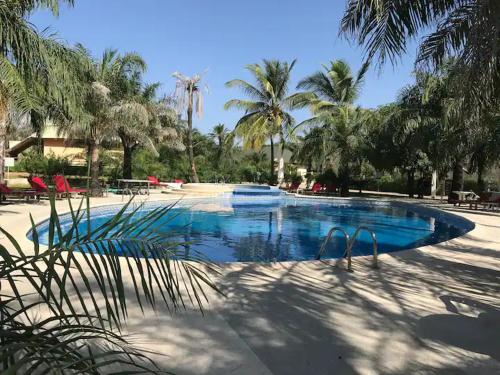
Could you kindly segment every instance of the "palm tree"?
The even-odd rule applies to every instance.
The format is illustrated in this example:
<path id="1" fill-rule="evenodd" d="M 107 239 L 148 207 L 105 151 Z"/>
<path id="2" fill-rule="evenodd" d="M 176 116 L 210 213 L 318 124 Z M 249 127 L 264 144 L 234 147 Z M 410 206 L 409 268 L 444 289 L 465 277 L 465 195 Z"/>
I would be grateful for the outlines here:
<path id="1" fill-rule="evenodd" d="M 122 330 L 127 318 L 127 310 L 131 302 L 137 302 L 142 311 L 146 305 L 165 308 L 174 311 L 185 309 L 189 299 L 195 308 L 202 309 L 207 297 L 206 289 L 219 290 L 209 278 L 213 267 L 196 254 L 187 255 L 183 244 L 172 240 L 169 234 L 157 232 L 152 226 L 156 220 L 171 220 L 177 215 L 172 215 L 170 204 L 150 210 L 140 205 L 141 215 L 135 215 L 138 210 L 132 209 L 130 201 L 117 213 L 95 228 L 84 222 L 91 216 L 89 204 L 82 210 L 83 199 L 78 208 L 73 208 L 69 202 L 71 219 L 67 226 L 63 225 L 55 208 L 54 197 L 51 197 L 51 210 L 48 222 L 49 227 L 48 246 L 41 246 L 37 226 L 32 228 L 33 248 L 24 249 L 13 236 L 0 226 L 0 232 L 7 239 L 0 247 L 0 281 L 3 287 L 0 297 L 0 371 L 5 374 L 72 373 L 85 374 L 134 373 L 165 374 L 164 370 L 147 357 L 148 353 L 134 347 Z M 125 293 L 129 286 L 135 293 Z"/>
<path id="2" fill-rule="evenodd" d="M 233 133 L 226 128 L 224 124 L 218 124 L 213 127 L 212 132 L 208 135 L 216 141 L 217 146 L 216 161 L 216 165 L 219 165 L 223 158 L 231 148 L 233 143 Z"/>
<path id="3" fill-rule="evenodd" d="M 176 78 L 176 87 L 174 95 L 175 106 L 179 114 L 181 114 L 185 111 L 187 111 L 187 141 L 188 155 L 191 171 L 191 177 L 193 182 L 198 183 L 199 179 L 196 168 L 193 149 L 193 111 L 195 111 L 199 119 L 203 114 L 203 97 L 202 90 L 200 87 L 200 83 L 202 79 L 202 74 L 197 74 L 192 77 L 188 77 L 178 72 L 174 72 L 172 75 Z"/>
<path id="4" fill-rule="evenodd" d="M 295 122 L 294 119 L 288 111 L 294 107 L 293 96 L 287 96 L 291 70 L 295 64 L 295 60 L 290 63 L 273 60 L 263 60 L 263 66 L 256 64 L 247 65 L 246 69 L 255 77 L 256 86 L 240 79 L 235 79 L 226 83 L 227 87 L 239 87 L 251 100 L 233 99 L 228 101 L 225 105 L 225 109 L 235 108 L 245 110 L 245 115 L 237 122 L 235 130 L 237 135 L 243 138 L 245 148 L 251 148 L 259 150 L 267 138 L 270 142 L 270 153 L 271 157 L 270 170 L 271 179 L 274 180 L 274 137 L 278 134 L 280 149 L 278 177 L 282 181 L 284 174 L 283 152 L 286 140 L 290 135 Z"/>
<path id="5" fill-rule="evenodd" d="M 49 101 L 58 105 L 60 109 L 68 112 L 78 105 L 82 91 L 78 82 L 79 75 L 75 70 L 75 61 L 79 59 L 75 52 L 52 39 L 42 37 L 27 19 L 28 15 L 37 8 L 48 8 L 57 16 L 59 3 L 73 4 L 72 0 L 13 0 L 0 2 L 0 23 L 2 30 L 0 34 L 0 182 L 4 182 L 4 158 L 5 154 L 7 130 L 10 114 L 14 112 L 21 114 L 42 108 L 45 101 Z M 35 94 L 44 94 L 40 96 Z"/>
<path id="6" fill-rule="evenodd" d="M 387 60 L 395 64 L 400 56 L 407 52 L 409 42 L 420 37 L 422 32 L 431 31 L 420 44 L 416 62 L 421 66 L 432 65 L 437 68 L 451 55 L 457 55 L 457 63 L 454 69 L 459 78 L 457 87 L 467 98 L 480 103 L 488 103 L 490 99 L 496 97 L 500 88 L 500 23 L 500 3 L 496 0 L 433 0 L 411 1 L 387 0 L 383 1 L 363 0 L 349 0 L 341 25 L 341 33 L 355 39 L 360 45 L 364 45 L 368 61 L 376 58 L 381 65 Z"/>
<path id="7" fill-rule="evenodd" d="M 88 147 L 91 195 L 98 196 L 102 194 L 99 178 L 100 173 L 99 154 L 102 142 L 105 138 L 114 134 L 117 120 L 123 120 L 126 115 L 141 123 L 147 123 L 147 111 L 137 103 L 131 103 L 127 105 L 122 101 L 130 88 L 126 87 L 131 83 L 126 79 L 141 73 L 146 69 L 146 65 L 140 56 L 134 53 L 119 55 L 117 51 L 112 49 L 105 50 L 100 61 L 94 61 L 88 52 L 83 47 L 79 46 L 82 55 L 86 56 L 86 60 L 91 67 L 90 74 L 87 80 L 87 89 L 84 104 L 85 117 L 77 121 L 73 121 L 63 126 L 62 131 L 72 134 L 76 137 L 81 136 L 86 139 Z"/>
<path id="8" fill-rule="evenodd" d="M 299 82 L 297 88 L 308 90 L 292 95 L 292 101 L 295 107 L 309 107 L 314 116 L 297 125 L 296 130 L 306 126 L 320 126 L 322 130 L 313 133 L 317 139 L 322 141 L 321 149 L 323 157 L 322 166 L 326 165 L 326 158 L 336 157 L 339 163 L 339 176 L 341 180 L 341 194 L 345 196 L 349 195 L 350 165 L 350 158 L 356 159 L 360 157 L 353 152 L 359 148 L 361 136 L 359 132 L 361 128 L 360 122 L 365 112 L 358 108 L 353 108 L 352 104 L 357 98 L 361 89 L 368 66 L 364 64 L 354 77 L 349 66 L 344 60 L 335 60 L 323 66 L 324 70 L 315 73 Z M 317 138 L 319 132 L 321 136 Z"/>

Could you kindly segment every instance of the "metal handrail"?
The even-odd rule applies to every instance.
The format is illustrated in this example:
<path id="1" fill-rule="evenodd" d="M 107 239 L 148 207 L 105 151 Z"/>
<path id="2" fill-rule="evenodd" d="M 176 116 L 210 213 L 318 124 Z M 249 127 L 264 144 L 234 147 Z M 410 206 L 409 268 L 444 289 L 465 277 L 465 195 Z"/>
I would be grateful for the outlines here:
<path id="1" fill-rule="evenodd" d="M 348 233 L 341 227 L 337 226 L 330 229 L 328 233 L 323 242 L 319 252 L 316 257 L 316 260 L 320 260 L 321 257 L 324 253 L 328 242 L 335 231 L 339 231 L 343 233 L 346 240 L 346 246 L 349 247 L 350 239 L 350 237 Z"/>
<path id="2" fill-rule="evenodd" d="M 376 236 L 374 232 L 365 226 L 359 226 L 356 230 L 346 250 L 346 254 L 348 261 L 348 270 L 352 272 L 351 262 L 352 252 L 352 248 L 356 240 L 359 233 L 363 230 L 369 233 L 372 239 L 373 245 L 373 268 L 378 268 L 378 248 Z"/>

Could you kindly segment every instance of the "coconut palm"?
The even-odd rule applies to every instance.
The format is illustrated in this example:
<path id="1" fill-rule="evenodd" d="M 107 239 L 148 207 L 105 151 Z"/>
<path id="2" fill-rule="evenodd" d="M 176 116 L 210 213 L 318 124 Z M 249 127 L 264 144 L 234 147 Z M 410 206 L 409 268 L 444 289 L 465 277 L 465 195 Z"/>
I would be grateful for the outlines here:
<path id="1" fill-rule="evenodd" d="M 361 142 L 360 122 L 365 112 L 358 108 L 354 108 L 352 104 L 357 98 L 360 92 L 368 66 L 364 64 L 354 76 L 348 64 L 342 60 L 335 60 L 323 66 L 324 71 L 319 71 L 300 81 L 297 88 L 308 90 L 292 95 L 292 101 L 295 107 L 309 107 L 313 116 L 297 125 L 295 131 L 306 126 L 319 126 L 321 130 L 317 130 L 310 135 L 310 141 L 317 140 L 319 149 L 323 158 L 320 165 L 326 168 L 327 158 L 331 165 L 336 160 L 339 164 L 339 176 L 341 180 L 341 194 L 345 196 L 349 194 L 349 183 L 351 171 L 349 157 L 353 161 L 359 159 L 359 155 L 355 155 L 354 150 L 358 150 Z M 305 142 L 304 147 L 311 145 Z"/>
<path id="2" fill-rule="evenodd" d="M 341 32 L 352 38 L 365 47 L 367 60 L 377 59 L 381 65 L 387 60 L 396 63 L 401 55 L 407 52 L 410 41 L 420 37 L 422 32 L 431 32 L 425 36 L 420 44 L 416 62 L 423 66 L 428 64 L 438 67 L 451 55 L 458 56 L 455 71 L 460 78 L 457 86 L 466 97 L 485 102 L 498 95 L 500 87 L 500 33 L 500 3 L 496 0 L 430 0 L 410 1 L 388 0 L 381 1 L 365 0 L 349 0 L 341 25 Z"/>
<path id="3" fill-rule="evenodd" d="M 231 150 L 233 145 L 234 134 L 226 128 L 224 124 L 218 124 L 214 126 L 212 132 L 208 135 L 216 141 L 217 146 L 216 157 L 216 166 L 221 162 L 223 157 L 228 154 Z"/>
<path id="4" fill-rule="evenodd" d="M 225 109 L 235 108 L 245 111 L 245 115 L 238 121 L 235 128 L 236 134 L 242 137 L 244 147 L 259 150 L 268 138 L 270 142 L 270 153 L 271 157 L 270 172 L 271 179 L 274 179 L 274 137 L 278 134 L 280 149 L 278 177 L 282 180 L 284 173 L 283 152 L 287 139 L 290 135 L 295 122 L 289 111 L 294 107 L 292 97 L 287 95 L 291 72 L 295 64 L 295 60 L 290 63 L 273 60 L 263 60 L 262 66 L 258 64 L 247 65 L 246 69 L 254 76 L 256 86 L 240 79 L 235 79 L 226 83 L 227 87 L 238 87 L 248 96 L 250 100 L 235 99 L 229 100 L 225 105 Z"/>
<path id="5" fill-rule="evenodd" d="M 306 93 L 298 93 L 294 95 L 295 106 L 309 106 L 313 113 L 317 113 L 334 110 L 339 104 L 352 104 L 359 96 L 364 81 L 364 77 L 368 68 L 368 64 L 364 64 L 354 77 L 348 64 L 343 60 L 334 60 L 327 65 L 323 65 L 323 71 L 319 71 L 301 80 L 296 88 L 306 90 Z"/>
<path id="6" fill-rule="evenodd" d="M 95 61 L 82 45 L 78 46 L 81 54 L 86 57 L 86 61 L 91 68 L 87 81 L 87 88 L 84 103 L 85 116 L 76 121 L 72 121 L 62 126 L 62 131 L 67 133 L 76 138 L 82 137 L 87 141 L 89 158 L 90 184 L 92 195 L 97 196 L 102 194 L 99 178 L 100 173 L 99 154 L 102 142 L 105 138 L 113 135 L 116 128 L 116 122 L 119 118 L 123 119 L 127 115 L 132 117 L 138 122 L 147 123 L 147 111 L 138 104 L 133 103 L 126 107 L 122 101 L 129 89 L 130 82 L 124 79 L 141 73 L 146 69 L 146 65 L 140 56 L 134 53 L 127 53 L 120 56 L 117 51 L 112 49 L 106 49 L 100 60 Z M 120 103 L 124 106 L 119 107 Z"/>
<path id="7" fill-rule="evenodd" d="M 173 107 L 168 107 L 166 100 L 156 100 L 156 92 L 160 85 L 159 83 L 143 84 L 141 72 L 135 71 L 130 75 L 124 71 L 122 90 L 119 95 L 120 99 L 110 108 L 112 115 L 115 129 L 121 141 L 123 149 L 123 178 L 128 179 L 132 178 L 132 163 L 133 153 L 140 147 L 145 147 L 151 150 L 154 156 L 159 156 L 155 146 L 160 143 L 166 143 L 172 148 L 183 150 L 178 134 L 175 128 L 178 120 Z"/>
<path id="8" fill-rule="evenodd" d="M 82 91 L 78 83 L 79 76 L 75 71 L 75 62 L 78 58 L 76 53 L 53 39 L 44 37 L 38 33 L 27 19 L 30 12 L 38 8 L 48 8 L 56 15 L 59 3 L 73 4 L 72 0 L 12 0 L 0 2 L 0 23 L 2 31 L 0 35 L 0 183 L 4 178 L 4 160 L 7 130 L 10 114 L 14 113 L 19 114 L 27 113 L 41 108 L 45 102 L 49 101 L 58 105 L 60 109 L 69 112 L 81 102 L 80 95 Z"/>
<path id="9" fill-rule="evenodd" d="M 195 111 L 199 119 L 203 114 L 203 89 L 200 87 L 202 78 L 202 74 L 197 74 L 192 77 L 188 77 L 178 72 L 174 72 L 172 75 L 176 78 L 176 87 L 174 97 L 175 106 L 179 114 L 182 114 L 185 110 L 187 114 L 187 141 L 188 155 L 191 171 L 191 177 L 193 182 L 198 183 L 199 179 L 196 168 L 193 149 L 193 111 Z"/>

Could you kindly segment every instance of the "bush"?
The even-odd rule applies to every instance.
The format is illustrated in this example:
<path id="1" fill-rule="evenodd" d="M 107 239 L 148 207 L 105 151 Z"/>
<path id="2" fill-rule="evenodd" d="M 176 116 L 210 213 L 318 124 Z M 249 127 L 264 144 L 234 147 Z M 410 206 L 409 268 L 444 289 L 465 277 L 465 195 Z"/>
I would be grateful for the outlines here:
<path id="1" fill-rule="evenodd" d="M 71 167 L 68 159 L 63 157 L 58 157 L 53 154 L 46 156 L 40 154 L 34 151 L 32 151 L 23 155 L 19 162 L 17 164 L 14 171 L 21 172 L 27 172 L 34 175 L 53 176 L 59 174 L 69 175 Z"/>
<path id="2" fill-rule="evenodd" d="M 317 175 L 315 179 L 315 181 L 323 185 L 337 184 L 338 182 L 338 178 L 335 172 L 331 169 L 327 169 L 322 173 Z"/>

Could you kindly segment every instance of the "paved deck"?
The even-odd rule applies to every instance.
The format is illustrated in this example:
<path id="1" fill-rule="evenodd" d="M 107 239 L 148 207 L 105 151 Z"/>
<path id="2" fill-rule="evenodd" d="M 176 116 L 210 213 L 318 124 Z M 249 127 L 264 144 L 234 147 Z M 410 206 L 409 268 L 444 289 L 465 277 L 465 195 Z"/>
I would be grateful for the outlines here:
<path id="1" fill-rule="evenodd" d="M 156 358 L 168 369 L 180 374 L 392 374 L 500 374 L 500 214 L 463 210 L 453 210 L 476 223 L 475 229 L 461 237 L 432 246 L 380 255 L 380 270 L 369 268 L 369 259 L 355 258 L 353 264 L 355 273 L 347 273 L 333 261 L 289 262 L 265 265 L 236 263 L 225 265 L 217 281 L 228 298 L 213 296 L 209 312 L 203 317 L 193 311 L 173 316 L 164 311 L 142 315 L 138 308 L 131 308 L 128 330 L 146 348 L 158 351 L 167 356 Z M 28 229 L 27 214 L 31 212 L 36 222 L 45 219 L 48 213 L 47 203 L 0 205 L 0 225 L 13 233 L 27 247 L 30 243 L 24 236 Z M 121 202 L 120 196 L 92 200 L 94 205 Z M 171 199 L 175 196 L 155 194 L 148 199 Z M 423 202 L 450 210 L 450 206 L 434 201 Z M 61 210 L 67 209 L 65 201 L 58 203 Z"/>

